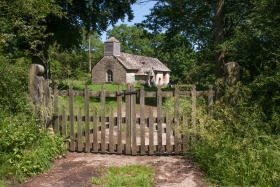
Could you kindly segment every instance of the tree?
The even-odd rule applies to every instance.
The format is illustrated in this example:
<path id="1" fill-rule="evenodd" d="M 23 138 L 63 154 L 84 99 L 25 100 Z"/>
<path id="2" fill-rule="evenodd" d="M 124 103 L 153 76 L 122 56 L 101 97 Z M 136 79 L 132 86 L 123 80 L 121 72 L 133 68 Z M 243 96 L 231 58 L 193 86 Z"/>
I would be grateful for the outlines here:
<path id="1" fill-rule="evenodd" d="M 114 37 L 120 41 L 121 45 L 121 51 L 137 55 L 149 56 L 153 56 L 153 50 L 151 47 L 151 41 L 148 37 L 148 34 L 146 30 L 138 28 L 139 27 L 133 26 L 129 26 L 125 24 L 121 24 L 121 25 L 113 27 L 113 28 L 107 31 L 107 37 Z"/>
<path id="2" fill-rule="evenodd" d="M 151 30 L 157 33 L 164 31 L 170 36 L 173 36 L 179 33 L 183 35 L 195 46 L 197 51 L 204 50 L 206 47 L 214 51 L 213 63 L 215 60 L 215 75 L 216 79 L 223 77 L 223 68 L 225 61 L 225 52 L 223 44 L 232 33 L 233 28 L 241 22 L 238 18 L 243 16 L 246 12 L 248 5 L 246 1 L 243 3 L 238 2 L 238 4 L 233 0 L 226 1 L 224 0 L 195 0 L 197 1 L 189 0 L 159 0 L 151 11 L 150 15 L 146 16 L 147 20 L 143 21 L 142 26 Z"/>
<path id="3" fill-rule="evenodd" d="M 48 67 L 48 49 L 51 44 L 58 43 L 61 50 L 69 49 L 80 44 L 82 40 L 82 29 L 85 29 L 86 32 L 95 31 L 99 34 L 103 31 L 107 29 L 108 25 L 116 23 L 119 19 L 124 19 L 127 14 L 129 20 L 133 19 L 133 13 L 131 9 L 131 4 L 135 3 L 135 0 L 129 0 L 125 2 L 119 0 L 115 1 L 107 0 L 102 1 L 92 0 L 49 0 L 43 1 L 29 0 L 25 1 L 15 0 L 5 0 L 0 2 L 1 4 L 1 19 L 8 25 L 4 31 L 4 34 L 18 37 L 14 38 L 10 41 L 21 43 L 21 47 L 27 49 L 32 49 L 33 58 L 31 62 L 42 64 Z"/>

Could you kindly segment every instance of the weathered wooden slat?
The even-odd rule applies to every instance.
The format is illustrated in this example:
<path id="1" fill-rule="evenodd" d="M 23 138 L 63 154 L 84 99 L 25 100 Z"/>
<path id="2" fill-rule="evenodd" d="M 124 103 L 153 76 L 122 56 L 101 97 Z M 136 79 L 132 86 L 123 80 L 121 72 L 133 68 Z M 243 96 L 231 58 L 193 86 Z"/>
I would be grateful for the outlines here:
<path id="1" fill-rule="evenodd" d="M 153 97 L 155 98 L 157 96 L 157 92 L 145 92 L 145 96 L 146 98 Z"/>
<path id="2" fill-rule="evenodd" d="M 131 133 L 132 145 L 131 147 L 132 155 L 136 155 L 137 154 L 136 145 L 136 137 L 137 139 L 136 134 L 136 96 L 137 95 L 133 94 L 131 96 L 131 131 L 132 131 Z M 131 92 L 134 92 L 134 86 L 132 83 L 131 88 Z"/>
<path id="3" fill-rule="evenodd" d="M 149 155 L 154 155 L 154 125 L 153 114 L 151 106 L 149 109 Z"/>
<path id="4" fill-rule="evenodd" d="M 179 142 L 178 132 L 179 128 L 179 120 L 180 122 L 179 113 L 179 89 L 178 85 L 175 85 L 174 100 L 175 100 L 174 103 L 174 144 L 175 150 L 174 150 L 176 154 L 179 154 L 180 149 Z"/>
<path id="5" fill-rule="evenodd" d="M 97 112 L 97 108 L 95 107 L 93 107 L 93 152 L 97 153 L 98 151 L 98 140 L 97 135 L 98 121 Z"/>
<path id="6" fill-rule="evenodd" d="M 196 87 L 194 84 L 192 87 L 192 91 L 191 89 L 192 93 L 192 141 L 195 140 L 196 134 Z"/>
<path id="7" fill-rule="evenodd" d="M 105 92 L 105 96 L 108 97 L 116 97 L 117 96 L 116 92 Z"/>
<path id="8" fill-rule="evenodd" d="M 58 92 L 59 96 L 69 96 L 69 91 L 67 90 L 59 90 L 59 94 Z"/>
<path id="9" fill-rule="evenodd" d="M 117 119 L 118 135 L 118 139 L 117 154 L 122 154 L 122 120 L 123 122 L 122 117 L 122 97 L 123 96 L 119 95 L 117 97 Z M 118 92 L 121 92 L 121 87 L 119 84 L 118 88 Z"/>
<path id="10" fill-rule="evenodd" d="M 163 143 L 162 140 L 162 91 L 160 86 L 159 85 L 157 92 L 157 118 L 158 132 L 157 130 L 158 136 L 158 153 L 159 155 L 163 153 L 162 144 Z"/>
<path id="11" fill-rule="evenodd" d="M 125 95 L 126 107 L 126 146 L 125 153 L 127 154 L 131 154 L 131 95 Z M 130 92 L 130 84 L 127 84 L 126 87 L 126 92 Z"/>
<path id="12" fill-rule="evenodd" d="M 57 85 L 55 85 L 54 90 L 54 112 L 55 116 L 54 123 L 54 131 L 56 134 L 59 133 L 59 117 L 58 119 L 59 114 L 58 99 L 58 89 Z"/>
<path id="13" fill-rule="evenodd" d="M 105 127 L 106 129 L 105 122 L 105 90 L 104 85 L 102 85 L 101 90 L 100 98 L 101 110 L 101 153 L 106 153 L 106 142 L 105 137 L 106 139 L 105 132 Z"/>
<path id="14" fill-rule="evenodd" d="M 172 91 L 167 91 L 169 92 L 162 92 L 162 96 L 163 98 L 166 97 L 173 97 L 174 95 Z"/>
<path id="15" fill-rule="evenodd" d="M 144 88 L 142 85 L 140 88 L 140 136 L 141 140 L 140 155 L 145 155 L 145 95 Z"/>
<path id="16" fill-rule="evenodd" d="M 77 134 L 78 132 L 77 139 L 77 150 L 78 152 L 82 152 L 84 147 L 84 145 L 82 141 L 82 127 L 81 112 L 81 108 L 79 105 L 78 110 L 78 129 Z"/>
<path id="17" fill-rule="evenodd" d="M 184 108 L 183 115 L 183 131 L 182 129 L 183 135 L 182 139 L 183 145 L 183 153 L 186 153 L 188 149 L 189 140 L 188 136 L 189 138 L 188 133 L 188 121 L 187 108 Z"/>
<path id="18" fill-rule="evenodd" d="M 191 92 L 189 91 L 179 91 L 179 88 L 177 88 L 179 92 L 179 96 L 182 97 L 190 97 L 191 96 Z"/>
<path id="19" fill-rule="evenodd" d="M 90 132 L 89 115 L 89 94 L 88 85 L 85 86 L 84 95 L 84 100 L 85 104 L 84 102 L 85 119 L 85 152 L 90 152 Z"/>
<path id="20" fill-rule="evenodd" d="M 74 91 L 74 96 L 84 96 L 84 91 Z"/>
<path id="21" fill-rule="evenodd" d="M 166 110 L 166 152 L 167 154 L 171 153 L 172 149 L 171 151 L 171 127 L 170 114 L 170 110 L 168 107 Z"/>
<path id="22" fill-rule="evenodd" d="M 113 124 L 114 122 L 113 113 L 113 109 L 114 108 L 110 107 L 110 111 L 109 124 L 109 153 L 114 153 L 115 144 L 114 143 L 114 128 L 113 130 L 114 126 Z"/>
<path id="23" fill-rule="evenodd" d="M 74 99 L 73 86 L 70 86 L 69 93 L 69 108 L 70 124 L 70 151 L 75 151 L 75 143 L 74 126 Z"/>
<path id="24" fill-rule="evenodd" d="M 67 117 L 66 114 L 66 108 L 64 104 L 62 107 L 62 136 L 66 136 L 67 129 L 66 126 Z"/>
<path id="25" fill-rule="evenodd" d="M 100 97 L 100 92 L 98 91 L 89 91 L 89 97 Z"/>

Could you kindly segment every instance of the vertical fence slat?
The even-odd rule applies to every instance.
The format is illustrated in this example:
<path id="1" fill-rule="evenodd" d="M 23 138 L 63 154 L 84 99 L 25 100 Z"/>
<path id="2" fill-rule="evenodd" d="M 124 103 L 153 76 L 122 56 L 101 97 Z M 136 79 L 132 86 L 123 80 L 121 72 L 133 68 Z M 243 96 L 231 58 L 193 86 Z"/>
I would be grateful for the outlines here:
<path id="1" fill-rule="evenodd" d="M 70 151 L 75 151 L 75 142 L 74 125 L 74 97 L 73 86 L 71 85 L 69 89 L 69 107 L 70 123 Z"/>
<path id="2" fill-rule="evenodd" d="M 168 107 L 166 110 L 166 153 L 169 154 L 171 153 L 171 131 L 170 116 L 170 110 Z"/>
<path id="3" fill-rule="evenodd" d="M 66 126 L 67 117 L 66 114 L 66 108 L 64 104 L 62 107 L 62 136 L 66 136 L 67 129 Z"/>
<path id="4" fill-rule="evenodd" d="M 105 137 L 106 139 L 105 132 L 105 127 L 106 129 L 105 120 L 105 90 L 104 85 L 102 85 L 101 90 L 100 96 L 101 106 L 101 153 L 106 153 L 106 142 Z"/>
<path id="5" fill-rule="evenodd" d="M 78 110 L 78 114 L 77 118 L 78 122 L 78 128 L 77 135 L 78 133 L 77 138 L 77 145 L 78 149 L 77 147 L 78 152 L 82 152 L 82 151 L 84 147 L 82 139 L 82 119 L 81 112 L 81 108 L 79 105 Z"/>
<path id="6" fill-rule="evenodd" d="M 97 108 L 95 107 L 93 107 L 93 152 L 96 153 L 98 152 L 98 137 L 97 137 L 98 123 Z"/>
<path id="7" fill-rule="evenodd" d="M 58 100 L 58 87 L 59 86 L 55 85 L 54 90 L 54 118 L 55 116 L 54 121 L 54 131 L 55 133 L 59 133 L 59 115 Z"/>
<path id="8" fill-rule="evenodd" d="M 182 133 L 183 131 L 182 137 L 183 135 L 182 139 L 183 137 L 183 153 L 187 153 L 186 152 L 188 148 L 188 142 L 189 144 L 188 137 L 188 121 L 187 108 L 184 108 L 183 113 L 183 129 Z"/>
<path id="9" fill-rule="evenodd" d="M 84 98 L 85 104 L 84 102 L 85 109 L 84 107 L 85 115 L 85 152 L 90 152 L 90 132 L 89 115 L 89 94 L 88 85 L 85 86 L 84 94 Z"/>
<path id="10" fill-rule="evenodd" d="M 194 85 L 192 85 L 192 91 L 191 89 L 192 97 L 192 137 L 193 135 L 192 140 L 195 140 L 196 132 L 196 86 Z"/>
<path id="11" fill-rule="evenodd" d="M 131 145 L 132 149 L 132 155 L 136 155 L 137 151 L 136 138 L 137 134 L 136 136 L 136 94 L 132 94 L 131 97 L 131 129 L 132 133 L 131 131 L 132 147 Z M 134 92 L 134 86 L 132 83 L 131 88 L 131 92 Z"/>
<path id="12" fill-rule="evenodd" d="M 118 139 L 117 152 L 118 154 L 122 154 L 122 98 L 121 94 L 117 95 L 117 119 L 118 135 Z M 118 93 L 122 93 L 121 92 L 121 87 L 119 84 L 118 89 Z"/>
<path id="13" fill-rule="evenodd" d="M 152 109 L 150 106 L 149 111 L 149 155 L 154 155 L 154 122 Z"/>
<path id="14" fill-rule="evenodd" d="M 158 131 L 157 129 L 158 137 L 158 154 L 162 154 L 163 153 L 162 144 L 162 91 L 160 86 L 158 86 L 157 95 L 157 123 Z"/>
<path id="15" fill-rule="evenodd" d="M 66 124 L 67 119 L 66 112 L 66 108 L 64 104 L 62 107 L 62 136 L 66 137 L 67 133 L 67 129 Z M 69 147 L 69 142 L 66 142 L 65 144 L 68 149 Z"/>
<path id="16" fill-rule="evenodd" d="M 131 110 L 131 97 L 128 93 L 125 97 L 126 105 L 126 146 L 125 153 L 127 154 L 131 154 L 131 123 L 130 125 L 131 121 L 131 114 L 130 116 Z M 126 87 L 126 92 L 130 92 L 130 84 L 127 84 Z"/>
<path id="17" fill-rule="evenodd" d="M 179 90 L 178 85 L 175 85 L 174 98 L 174 144 L 175 150 L 174 150 L 176 154 L 178 154 L 180 150 L 178 149 L 180 149 L 178 133 L 179 123 Z"/>
<path id="18" fill-rule="evenodd" d="M 145 95 L 144 88 L 142 85 L 140 88 L 140 130 L 141 136 L 140 134 L 141 142 L 140 151 L 140 155 L 144 155 L 145 153 Z"/>
<path id="19" fill-rule="evenodd" d="M 114 129 L 114 120 L 113 113 L 113 109 L 114 108 L 110 107 L 109 123 L 109 153 L 114 153 L 114 147 L 115 147 L 114 143 L 114 139 L 112 138 L 114 138 L 114 134 L 113 129 L 114 131 L 113 127 Z"/>

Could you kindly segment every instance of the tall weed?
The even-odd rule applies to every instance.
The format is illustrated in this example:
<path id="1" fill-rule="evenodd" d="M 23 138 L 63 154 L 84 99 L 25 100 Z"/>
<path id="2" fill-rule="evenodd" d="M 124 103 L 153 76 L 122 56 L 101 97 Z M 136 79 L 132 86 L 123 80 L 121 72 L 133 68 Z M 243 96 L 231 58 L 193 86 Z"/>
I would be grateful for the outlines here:
<path id="1" fill-rule="evenodd" d="M 193 158 L 202 168 L 209 177 L 209 181 L 220 186 L 280 186 L 280 138 L 276 136 L 269 134 L 267 130 L 269 121 L 267 121 L 259 105 L 251 103 L 249 99 L 251 95 L 250 90 L 246 87 L 239 84 L 234 88 L 228 89 L 226 94 L 220 101 L 215 103 L 214 108 L 214 117 L 211 119 L 205 115 L 198 116 L 199 121 L 203 121 L 205 130 L 199 133 L 196 141 L 191 143 L 190 153 Z M 238 103 L 233 106 L 229 101 L 232 96 L 236 96 Z"/>

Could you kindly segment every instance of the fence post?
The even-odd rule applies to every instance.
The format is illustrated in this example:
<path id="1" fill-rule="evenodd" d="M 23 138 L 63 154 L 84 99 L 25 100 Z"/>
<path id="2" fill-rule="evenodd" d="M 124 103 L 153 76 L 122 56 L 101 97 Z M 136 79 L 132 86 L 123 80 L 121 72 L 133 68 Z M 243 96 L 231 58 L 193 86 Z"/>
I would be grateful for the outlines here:
<path id="1" fill-rule="evenodd" d="M 154 122 L 152 109 L 150 106 L 149 111 L 149 155 L 154 155 Z"/>
<path id="2" fill-rule="evenodd" d="M 125 153 L 127 154 L 131 154 L 131 114 L 130 116 L 131 110 L 131 98 L 129 94 L 128 93 L 125 97 L 126 105 L 126 144 Z M 130 92 L 130 84 L 127 84 L 126 87 L 126 92 Z"/>
<path id="3" fill-rule="evenodd" d="M 180 150 L 178 149 L 180 148 L 179 143 L 178 131 L 179 125 L 179 89 L 178 85 L 175 85 L 174 98 L 174 140 L 175 154 L 178 154 Z"/>
<path id="4" fill-rule="evenodd" d="M 192 94 L 192 132 L 193 136 L 192 140 L 195 140 L 196 132 L 196 86 L 194 85 L 192 85 L 191 96 Z"/>
<path id="5" fill-rule="evenodd" d="M 163 150 L 162 149 L 162 91 L 160 86 L 158 86 L 157 95 L 157 124 L 158 130 L 157 128 L 158 138 L 158 154 L 162 154 Z"/>
<path id="6" fill-rule="evenodd" d="M 130 112 L 131 116 L 131 129 L 132 133 L 131 131 L 132 143 L 132 155 L 136 155 L 137 151 L 136 134 L 136 105 L 135 107 L 136 103 L 136 94 L 131 94 L 131 108 Z M 132 83 L 131 88 L 131 92 L 134 92 L 134 86 Z"/>
<path id="7" fill-rule="evenodd" d="M 74 125 L 74 97 L 73 86 L 71 85 L 69 89 L 69 107 L 70 123 L 70 151 L 75 151 L 75 142 Z"/>
<path id="8" fill-rule="evenodd" d="M 98 152 L 98 140 L 97 136 L 98 132 L 97 133 L 98 129 L 98 123 L 97 108 L 95 107 L 93 107 L 93 113 L 92 111 L 93 115 L 93 152 L 96 153 Z"/>
<path id="9" fill-rule="evenodd" d="M 140 88 L 140 126 L 141 136 L 141 140 L 140 155 L 144 155 L 145 153 L 145 95 L 144 88 L 142 85 Z"/>
<path id="10" fill-rule="evenodd" d="M 105 90 L 104 85 L 102 85 L 100 94 L 101 108 L 101 153 L 106 153 L 106 142 L 105 137 L 106 139 L 105 132 L 105 127 L 106 129 L 105 122 Z"/>
<path id="11" fill-rule="evenodd" d="M 117 119 L 118 135 L 118 141 L 117 152 L 118 154 L 122 154 L 122 97 L 119 93 L 119 95 L 117 95 Z M 118 93 L 122 92 L 121 91 L 121 87 L 119 84 L 118 89 Z"/>
<path id="12" fill-rule="evenodd" d="M 109 153 L 114 153 L 114 150 L 115 146 L 113 138 L 114 138 L 114 131 L 113 133 L 114 129 L 113 130 L 114 126 L 114 119 L 113 112 L 113 108 L 111 105 L 110 109 L 109 120 Z"/>
<path id="13" fill-rule="evenodd" d="M 55 133 L 59 133 L 59 115 L 58 100 L 58 94 L 59 96 L 58 91 L 58 87 L 56 84 L 54 87 L 54 125 Z"/>
<path id="14" fill-rule="evenodd" d="M 208 102 L 208 115 L 211 117 L 213 117 L 213 94 L 214 96 L 213 92 L 214 93 L 213 89 L 213 85 L 209 85 L 209 89 Z"/>
<path id="15" fill-rule="evenodd" d="M 89 117 L 89 94 L 88 85 L 85 86 L 84 94 L 84 98 L 85 104 L 84 102 L 85 109 L 84 107 L 85 115 L 85 152 L 90 152 L 90 134 Z"/>
<path id="16" fill-rule="evenodd" d="M 183 115 L 183 128 L 182 132 L 183 132 L 182 136 L 184 137 L 182 137 L 183 141 L 183 154 L 186 153 L 186 152 L 188 148 L 188 132 L 189 128 L 188 121 L 187 108 L 184 108 Z"/>
<path id="17" fill-rule="evenodd" d="M 170 118 L 170 110 L 168 107 L 166 110 L 166 152 L 167 154 L 171 153 L 171 139 L 170 137 L 171 133 Z"/>
<path id="18" fill-rule="evenodd" d="M 62 136 L 66 136 L 67 129 L 66 128 L 66 124 L 67 118 L 66 113 L 66 109 L 65 105 L 63 105 L 62 110 Z"/>
<path id="19" fill-rule="evenodd" d="M 82 116 L 81 112 L 81 108 L 79 105 L 78 110 L 77 120 L 78 124 L 77 139 L 77 150 L 78 152 L 82 152 L 82 151 L 84 147 L 84 145 L 82 141 L 82 119 L 80 118 L 82 118 L 81 114 Z"/>

